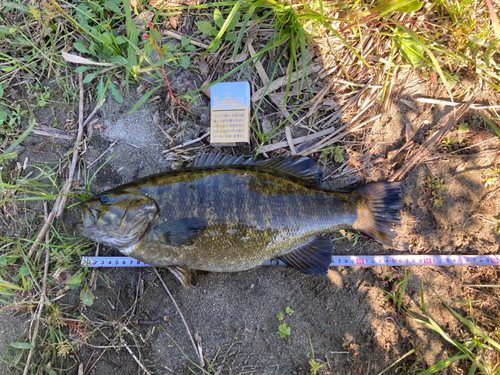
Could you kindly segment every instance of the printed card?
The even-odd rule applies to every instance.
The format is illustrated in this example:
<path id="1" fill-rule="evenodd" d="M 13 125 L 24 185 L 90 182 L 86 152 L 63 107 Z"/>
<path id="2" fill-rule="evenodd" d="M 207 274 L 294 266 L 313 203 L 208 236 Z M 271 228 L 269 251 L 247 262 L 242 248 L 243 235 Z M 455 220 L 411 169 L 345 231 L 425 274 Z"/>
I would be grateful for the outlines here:
<path id="1" fill-rule="evenodd" d="M 211 88 L 211 126 L 210 143 L 215 146 L 232 146 L 241 145 L 249 143 L 249 127 L 250 105 L 250 86 L 248 82 L 227 82 L 215 84 Z"/>

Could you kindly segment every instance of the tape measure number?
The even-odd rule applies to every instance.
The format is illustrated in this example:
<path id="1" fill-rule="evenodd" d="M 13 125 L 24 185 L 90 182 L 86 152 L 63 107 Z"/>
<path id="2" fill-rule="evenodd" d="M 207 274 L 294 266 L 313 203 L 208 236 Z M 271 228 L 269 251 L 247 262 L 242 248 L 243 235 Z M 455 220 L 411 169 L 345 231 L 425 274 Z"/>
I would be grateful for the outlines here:
<path id="1" fill-rule="evenodd" d="M 384 256 L 333 256 L 330 267 L 343 266 L 465 266 L 500 266 L 500 255 L 386 255 Z M 81 266 L 94 267 L 151 267 L 148 264 L 130 257 L 83 257 L 81 261 Z M 284 262 L 272 260 L 263 264 L 263 266 L 268 266 L 285 265 Z"/>

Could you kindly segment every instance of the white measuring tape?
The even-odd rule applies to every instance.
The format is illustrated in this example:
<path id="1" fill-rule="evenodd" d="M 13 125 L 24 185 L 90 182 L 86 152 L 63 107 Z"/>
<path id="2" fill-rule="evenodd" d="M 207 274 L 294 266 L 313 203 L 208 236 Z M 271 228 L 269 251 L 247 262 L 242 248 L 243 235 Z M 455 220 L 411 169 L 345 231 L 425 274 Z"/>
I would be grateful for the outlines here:
<path id="1" fill-rule="evenodd" d="M 330 267 L 343 266 L 464 266 L 500 266 L 500 255 L 387 255 L 383 256 L 333 256 Z M 89 267 L 150 267 L 148 264 L 130 257 L 82 257 L 81 265 Z M 284 262 L 271 260 L 263 264 L 263 266 L 285 265 Z"/>

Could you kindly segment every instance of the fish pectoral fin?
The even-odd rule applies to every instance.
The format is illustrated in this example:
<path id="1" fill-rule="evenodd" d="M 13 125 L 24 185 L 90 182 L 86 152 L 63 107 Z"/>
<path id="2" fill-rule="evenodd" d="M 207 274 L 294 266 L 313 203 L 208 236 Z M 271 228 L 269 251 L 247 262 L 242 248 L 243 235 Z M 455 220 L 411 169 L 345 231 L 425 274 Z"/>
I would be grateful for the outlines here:
<path id="1" fill-rule="evenodd" d="M 160 236 L 160 242 L 169 245 L 192 245 L 195 238 L 206 228 L 206 220 L 199 218 L 184 218 L 162 224 L 160 227 L 154 228 L 154 231 L 158 231 L 162 232 Z"/>
<path id="2" fill-rule="evenodd" d="M 197 283 L 197 278 L 196 271 L 186 266 L 182 266 L 177 265 L 173 266 L 169 266 L 167 267 L 173 274 L 182 284 L 184 287 L 188 287 L 192 285 L 195 286 Z"/>
<path id="3" fill-rule="evenodd" d="M 314 237 L 306 243 L 287 254 L 278 258 L 286 264 L 298 270 L 303 273 L 313 275 L 323 275 L 327 274 L 331 262 L 333 251 L 333 247 L 329 238 L 323 237 Z"/>

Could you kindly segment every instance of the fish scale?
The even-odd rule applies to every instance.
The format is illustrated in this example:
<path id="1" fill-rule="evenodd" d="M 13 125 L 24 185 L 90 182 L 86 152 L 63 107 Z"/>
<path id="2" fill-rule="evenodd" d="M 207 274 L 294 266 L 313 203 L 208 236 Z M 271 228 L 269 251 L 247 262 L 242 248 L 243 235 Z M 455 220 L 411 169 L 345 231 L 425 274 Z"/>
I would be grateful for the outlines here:
<path id="1" fill-rule="evenodd" d="M 339 193 L 319 189 L 321 170 L 314 160 L 304 157 L 270 159 L 255 163 L 241 159 L 225 159 L 224 163 L 235 162 L 239 165 L 218 165 L 216 157 L 205 159 L 211 166 L 207 168 L 195 162 L 195 168 L 155 175 L 103 192 L 83 205 L 84 222 L 76 228 L 88 237 L 108 245 L 117 247 L 123 254 L 155 266 L 175 267 L 174 274 L 188 284 L 194 269 L 221 272 L 243 271 L 257 266 L 271 259 L 277 258 L 305 273 L 325 274 L 329 266 L 333 249 L 331 242 L 323 235 L 342 228 L 355 228 L 389 245 L 394 235 L 393 226 L 398 220 L 400 184 L 394 183 L 381 183 L 371 184 L 351 193 Z M 122 203 L 128 200 L 135 203 L 125 210 Z M 120 219 L 120 209 L 124 213 Z"/>

